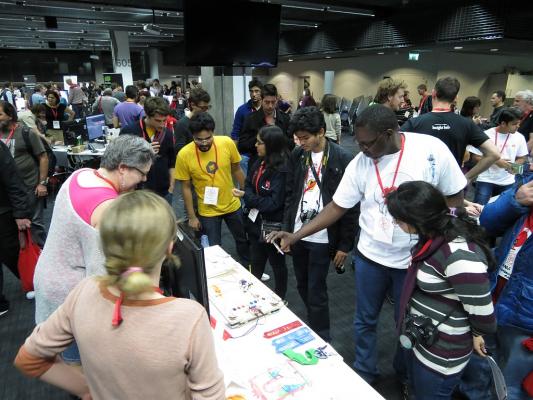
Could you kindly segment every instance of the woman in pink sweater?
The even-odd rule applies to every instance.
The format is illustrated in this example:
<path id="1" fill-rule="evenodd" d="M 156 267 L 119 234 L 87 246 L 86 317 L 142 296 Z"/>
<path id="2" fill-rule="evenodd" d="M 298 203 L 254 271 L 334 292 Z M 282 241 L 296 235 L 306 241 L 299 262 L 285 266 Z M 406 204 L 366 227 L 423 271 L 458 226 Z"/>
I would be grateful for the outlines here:
<path id="1" fill-rule="evenodd" d="M 121 196 L 111 204 L 104 214 L 99 227 L 107 275 L 86 278 L 71 291 L 64 303 L 44 322 L 37 326 L 20 350 L 14 364 L 24 373 L 60 387 L 82 398 L 103 399 L 225 399 L 224 377 L 217 364 L 212 334 L 206 312 L 200 304 L 190 300 L 163 296 L 158 289 L 161 267 L 165 258 L 172 257 L 172 249 L 176 231 L 176 221 L 172 210 L 165 200 L 150 192 L 136 191 Z M 83 375 L 76 369 L 65 364 L 58 356 L 74 340 L 78 343 L 83 367 Z"/>

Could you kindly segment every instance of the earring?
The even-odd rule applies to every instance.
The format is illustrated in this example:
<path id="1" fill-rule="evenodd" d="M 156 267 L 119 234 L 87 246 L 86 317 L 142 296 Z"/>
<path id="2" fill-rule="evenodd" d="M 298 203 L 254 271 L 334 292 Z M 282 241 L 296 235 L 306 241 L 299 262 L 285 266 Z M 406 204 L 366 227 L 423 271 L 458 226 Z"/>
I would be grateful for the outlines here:
<path id="1" fill-rule="evenodd" d="M 122 191 L 125 187 L 124 179 L 125 178 L 121 177 L 120 184 L 120 188 Z"/>

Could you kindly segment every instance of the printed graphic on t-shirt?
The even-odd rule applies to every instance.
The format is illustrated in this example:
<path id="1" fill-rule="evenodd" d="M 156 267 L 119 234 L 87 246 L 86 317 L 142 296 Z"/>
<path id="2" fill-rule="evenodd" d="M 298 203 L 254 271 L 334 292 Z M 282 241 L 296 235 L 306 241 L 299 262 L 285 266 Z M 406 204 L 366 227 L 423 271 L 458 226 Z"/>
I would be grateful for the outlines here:
<path id="1" fill-rule="evenodd" d="M 432 130 L 440 131 L 445 130 L 450 130 L 451 128 L 449 124 L 443 123 L 441 124 L 433 124 L 432 126 Z"/>

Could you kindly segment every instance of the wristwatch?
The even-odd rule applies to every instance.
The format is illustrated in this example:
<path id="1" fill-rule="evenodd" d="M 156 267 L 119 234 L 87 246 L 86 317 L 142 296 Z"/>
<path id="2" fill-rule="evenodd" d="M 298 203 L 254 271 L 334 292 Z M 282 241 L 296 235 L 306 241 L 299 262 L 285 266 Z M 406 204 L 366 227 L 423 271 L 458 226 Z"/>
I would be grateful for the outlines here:
<path id="1" fill-rule="evenodd" d="M 48 184 L 49 180 L 49 179 L 50 178 L 46 177 L 47 178 L 39 182 L 40 185 L 42 185 L 46 186 Z"/>

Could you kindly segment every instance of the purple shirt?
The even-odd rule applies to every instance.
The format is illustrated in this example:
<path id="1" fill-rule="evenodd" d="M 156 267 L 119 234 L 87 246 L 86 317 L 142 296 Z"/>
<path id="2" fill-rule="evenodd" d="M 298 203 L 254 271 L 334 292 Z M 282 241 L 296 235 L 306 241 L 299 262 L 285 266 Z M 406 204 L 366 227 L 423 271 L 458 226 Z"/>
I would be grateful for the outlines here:
<path id="1" fill-rule="evenodd" d="M 121 103 L 117 104 L 114 109 L 114 115 L 119 119 L 121 127 L 123 127 L 133 123 L 138 120 L 144 115 L 144 111 L 142 107 L 135 103 L 126 101 Z"/>

